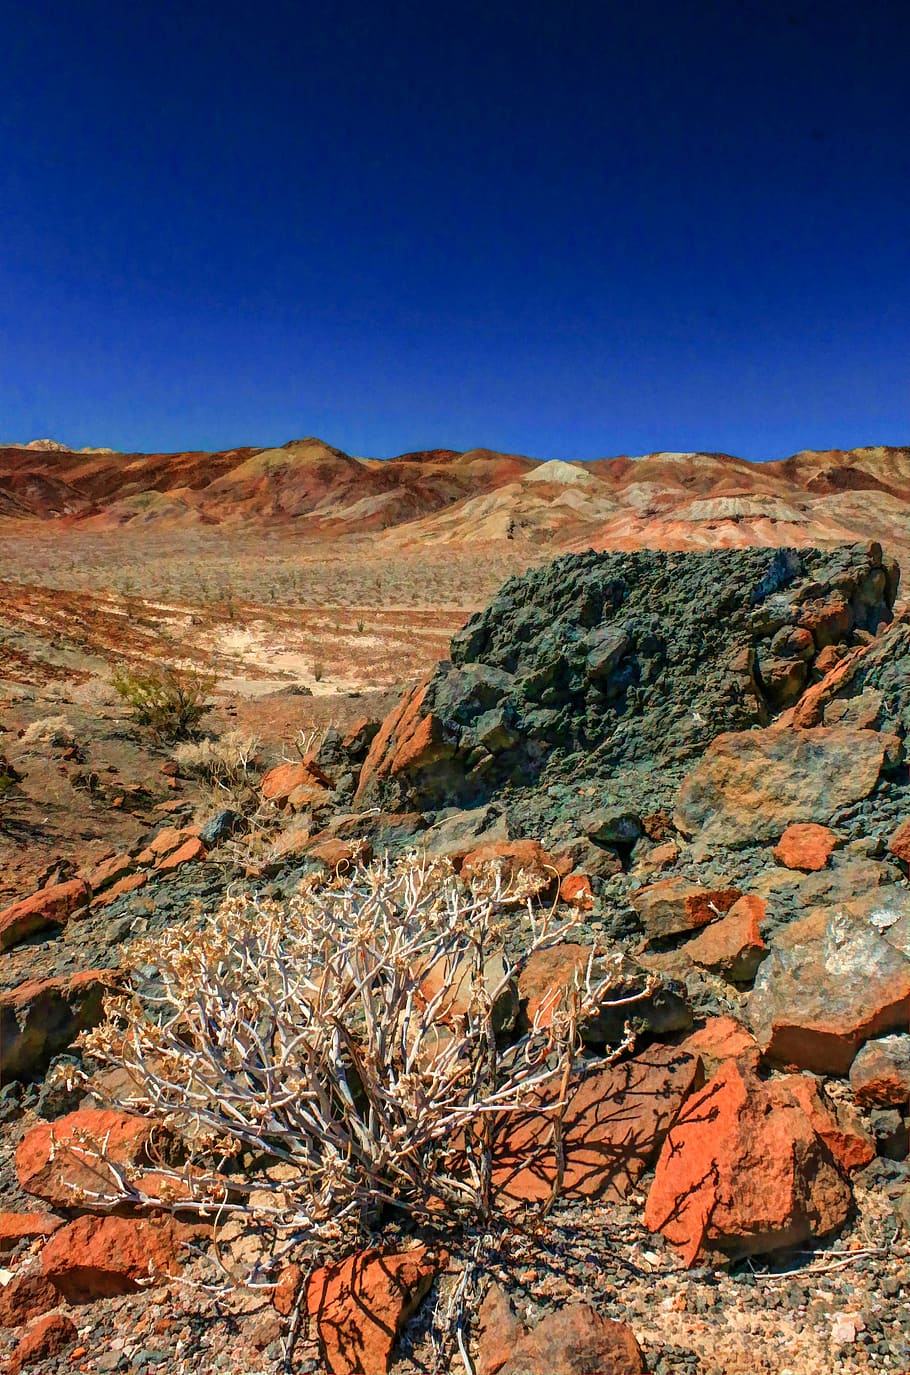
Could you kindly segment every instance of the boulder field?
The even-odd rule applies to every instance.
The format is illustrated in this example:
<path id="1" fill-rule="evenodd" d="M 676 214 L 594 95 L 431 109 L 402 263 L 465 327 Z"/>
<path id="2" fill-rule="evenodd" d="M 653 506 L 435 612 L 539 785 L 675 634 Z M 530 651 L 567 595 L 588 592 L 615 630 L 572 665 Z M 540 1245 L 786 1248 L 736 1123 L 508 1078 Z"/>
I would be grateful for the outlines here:
<path id="1" fill-rule="evenodd" d="M 489 975 L 503 990 L 496 1031 L 505 1045 L 548 1017 L 580 979 L 612 969 L 612 998 L 579 1025 L 583 1063 L 564 1088 L 559 1142 L 546 1098 L 493 1127 L 491 1169 L 498 1206 L 512 1220 L 549 1205 L 558 1184 L 567 1227 L 581 1229 L 599 1268 L 595 1224 L 617 1215 L 651 1245 L 692 1281 L 743 1265 L 790 1277 L 809 1251 L 824 1269 L 828 1243 L 881 1258 L 874 1285 L 893 1298 L 908 1299 L 910 1067 L 910 624 L 900 616 L 898 565 L 875 544 L 827 549 L 571 555 L 512 581 L 452 639 L 451 654 L 381 722 L 362 722 L 345 737 L 332 731 L 301 761 L 275 767 L 262 778 L 254 853 L 240 878 L 276 898 L 377 855 L 417 852 L 446 859 L 468 887 L 501 874 L 515 895 Z M 168 1145 L 128 1110 L 97 1110 L 42 1091 L 43 1116 L 18 1134 L 0 1244 L 19 1266 L 0 1292 L 0 1325 L 24 1329 L 11 1369 L 55 1359 L 77 1340 L 67 1312 L 129 1297 L 184 1266 L 186 1239 L 205 1244 L 205 1227 L 147 1210 L 108 1211 L 72 1145 L 102 1140 L 122 1167 L 148 1173 Z M 246 820 L 226 812 L 193 830 L 164 827 L 139 850 L 23 898 L 0 916 L 4 960 L 66 949 L 67 959 L 2 994 L 3 1078 L 18 1092 L 96 1021 L 118 974 L 91 944 L 99 921 L 115 922 L 179 889 L 169 921 L 191 904 L 194 885 Z M 409 1348 L 398 1337 L 427 1294 L 451 1275 L 452 1257 L 421 1233 L 384 1239 L 314 1270 L 287 1263 L 271 1296 L 267 1335 L 307 1316 L 324 1370 L 390 1370 Z M 501 1266 L 479 1292 L 468 1339 L 477 1372 L 671 1371 L 622 1304 L 629 1274 L 604 1298 L 594 1286 L 533 1313 Z M 510 984 L 507 969 L 527 939 L 528 908 L 575 920 L 559 944 L 534 954 Z M 908 1368 L 910 1323 L 893 1358 L 883 1368 Z M 809 1304 L 817 1286 L 812 1272 L 788 1281 Z M 70 955 L 83 933 L 85 962 L 75 971 Z M 686 1309 L 677 1292 L 661 1321 Z M 445 1013 L 457 1018 L 459 985 Z"/>

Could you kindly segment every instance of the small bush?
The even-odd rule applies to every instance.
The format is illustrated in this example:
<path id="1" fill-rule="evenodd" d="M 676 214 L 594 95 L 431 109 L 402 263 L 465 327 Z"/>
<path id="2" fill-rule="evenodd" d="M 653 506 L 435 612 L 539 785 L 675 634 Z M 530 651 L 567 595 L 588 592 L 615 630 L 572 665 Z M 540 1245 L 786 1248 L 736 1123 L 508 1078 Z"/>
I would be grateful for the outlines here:
<path id="1" fill-rule="evenodd" d="M 173 750 L 173 758 L 183 774 L 201 779 L 212 787 L 238 795 L 247 790 L 253 783 L 253 775 L 257 772 L 260 741 L 257 737 L 237 731 L 231 731 L 217 739 L 206 739 L 181 743 Z"/>
<path id="2" fill-rule="evenodd" d="M 69 747 L 75 743 L 75 734 L 65 714 L 40 718 L 29 725 L 22 736 L 25 745 L 46 744 L 56 747 Z"/>
<path id="3" fill-rule="evenodd" d="M 202 717 L 212 709 L 207 699 L 214 685 L 214 680 L 194 670 L 183 670 L 169 667 L 157 672 L 139 672 L 124 670 L 115 674 L 111 683 L 130 711 L 135 722 L 150 732 L 157 741 L 168 742 L 190 738 L 197 733 Z"/>

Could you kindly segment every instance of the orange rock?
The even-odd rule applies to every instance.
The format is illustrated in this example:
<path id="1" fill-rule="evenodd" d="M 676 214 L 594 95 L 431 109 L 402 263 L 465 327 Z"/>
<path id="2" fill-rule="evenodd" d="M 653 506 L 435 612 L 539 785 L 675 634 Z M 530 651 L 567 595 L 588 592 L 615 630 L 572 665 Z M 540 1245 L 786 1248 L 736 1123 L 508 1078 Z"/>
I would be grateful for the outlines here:
<path id="1" fill-rule="evenodd" d="M 760 1050 L 755 1039 L 746 1028 L 732 1017 L 721 1016 L 707 1019 L 703 1026 L 685 1039 L 681 1044 L 680 1049 L 701 1058 L 707 1074 L 712 1076 L 724 1061 L 744 1057 L 757 1067 L 760 1056 Z"/>
<path id="2" fill-rule="evenodd" d="M 825 868 L 832 853 L 839 843 L 837 837 L 828 827 L 813 823 L 797 823 L 787 827 L 773 851 L 776 860 L 789 869 L 817 871 Z"/>
<path id="3" fill-rule="evenodd" d="M 436 717 L 423 711 L 428 682 L 426 678 L 405 696 L 385 719 L 375 737 L 362 767 L 354 803 L 369 805 L 379 783 L 394 776 L 431 765 L 451 755 L 455 747 L 443 741 L 440 722 Z"/>
<path id="4" fill-rule="evenodd" d="M 523 901 L 528 897 L 542 896 L 558 885 L 570 862 L 565 856 L 558 859 L 546 852 L 537 840 L 526 840 L 491 842 L 471 850 L 463 859 L 460 871 L 462 877 L 468 879 L 490 879 L 500 871 L 503 881 L 512 889 L 517 900 Z"/>
<path id="5" fill-rule="evenodd" d="M 321 864 L 330 871 L 346 870 L 356 863 L 368 863 L 372 856 L 372 847 L 364 840 L 346 840 L 335 838 L 330 838 L 307 845 L 304 850 L 306 857 Z"/>
<path id="6" fill-rule="evenodd" d="M 696 929 L 715 921 L 728 912 L 741 896 L 740 890 L 735 888 L 710 889 L 697 885 L 682 877 L 670 877 L 640 889 L 630 897 L 632 905 L 638 913 L 650 940 L 660 939 Z"/>
<path id="7" fill-rule="evenodd" d="M 6 1375 L 17 1375 L 25 1368 L 59 1355 L 78 1338 L 78 1331 L 72 1320 L 62 1314 L 50 1314 L 39 1319 L 22 1338 L 10 1356 Z"/>
<path id="8" fill-rule="evenodd" d="M 857 1114 L 847 1104 L 835 1104 L 825 1095 L 821 1080 L 809 1075 L 793 1074 L 784 1083 L 794 1099 L 799 1103 L 816 1132 L 828 1148 L 835 1161 L 847 1175 L 867 1165 L 876 1155 L 875 1143 L 864 1129 Z"/>
<path id="9" fill-rule="evenodd" d="M 141 1282 L 179 1273 L 181 1246 L 194 1232 L 167 1215 L 140 1219 L 115 1216 L 82 1216 L 61 1229 L 43 1249 L 42 1262 L 45 1273 L 60 1293 L 71 1303 L 80 1303 L 137 1291 Z"/>
<path id="10" fill-rule="evenodd" d="M 87 881 L 92 891 L 96 895 L 106 888 L 122 879 L 134 869 L 136 863 L 131 856 L 126 854 L 112 856 L 100 863 L 89 873 Z"/>
<path id="11" fill-rule="evenodd" d="M 284 1267 L 281 1272 L 272 1295 L 272 1304 L 280 1315 L 287 1317 L 293 1312 L 304 1278 L 304 1272 L 301 1266 L 297 1264 L 291 1264 Z"/>
<path id="12" fill-rule="evenodd" d="M 593 894 L 590 879 L 586 874 L 571 874 L 561 880 L 560 887 L 560 897 L 562 901 L 583 911 L 590 911 L 593 907 Z"/>
<path id="13" fill-rule="evenodd" d="M 5 950 L 35 933 L 53 926 L 63 926 L 74 912 L 88 904 L 91 894 L 87 883 L 81 879 L 74 879 L 67 882 L 43 889 L 9 907 L 0 914 L 0 950 Z"/>
<path id="14" fill-rule="evenodd" d="M 261 793 L 263 798 L 274 803 L 277 807 L 282 808 L 289 804 L 293 794 L 300 789 L 316 790 L 321 795 L 326 796 L 325 776 L 320 769 L 318 778 L 311 767 L 304 762 L 300 761 L 281 764 L 267 772 L 261 781 Z"/>
<path id="15" fill-rule="evenodd" d="M 18 1327 L 60 1305 L 60 1295 L 44 1274 L 39 1273 L 17 1273 L 6 1285 L 0 1286 L 0 1327 Z"/>
<path id="16" fill-rule="evenodd" d="M 287 806 L 294 811 L 300 811 L 325 806 L 330 800 L 330 792 L 324 787 L 310 778 L 293 789 L 287 799 Z"/>
<path id="17" fill-rule="evenodd" d="M 205 844 L 197 837 L 192 837 L 174 851 L 159 861 L 156 866 L 159 872 L 170 872 L 187 863 L 203 859 L 206 853 Z"/>
<path id="18" fill-rule="evenodd" d="M 890 837 L 887 845 L 889 852 L 904 864 L 910 865 L 910 817 L 900 824 Z"/>
<path id="19" fill-rule="evenodd" d="M 10 1252 L 24 1239 L 32 1239 L 50 1236 L 61 1224 L 61 1220 L 49 1213 L 31 1213 L 1 1212 L 0 1217 L 0 1255 Z"/>
<path id="20" fill-rule="evenodd" d="M 143 853 L 151 856 L 153 860 L 166 856 L 181 847 L 194 834 L 188 829 L 182 829 L 170 826 L 158 832 Z"/>
<path id="21" fill-rule="evenodd" d="M 623 1198 L 654 1159 L 688 1095 L 704 1081 L 699 1060 L 676 1047 L 654 1045 L 624 1061 L 585 1077 L 571 1093 L 561 1126 L 564 1167 L 561 1192 L 567 1198 Z M 501 1199 L 521 1203 L 548 1199 L 557 1177 L 557 1161 L 554 1149 L 553 1112 L 531 1111 L 526 1114 L 508 1116 L 495 1126 L 493 1181 Z"/>
<path id="22" fill-rule="evenodd" d="M 311 1276 L 307 1290 L 307 1312 L 315 1322 L 323 1359 L 331 1375 L 383 1375 L 390 1370 L 392 1353 L 398 1331 L 419 1304 L 447 1259 L 421 1246 L 404 1253 L 376 1248 L 364 1251 L 340 1263 L 322 1267 Z"/>
<path id="23" fill-rule="evenodd" d="M 717 1254 L 761 1254 L 829 1234 L 845 1222 L 852 1203 L 851 1189 L 832 1162 L 827 1149 L 785 1080 L 763 1082 L 741 1061 L 727 1061 L 711 1081 L 685 1105 L 663 1146 L 643 1217 L 648 1228 L 662 1232 L 689 1265 Z"/>
<path id="24" fill-rule="evenodd" d="M 858 1053 L 851 1066 L 849 1076 L 855 1100 L 863 1107 L 905 1107 L 910 1097 L 910 1036 L 905 1033 L 868 1041 Z"/>
<path id="25" fill-rule="evenodd" d="M 136 891 L 146 885 L 150 876 L 146 873 L 133 873 L 121 879 L 99 897 L 94 899 L 92 904 L 93 908 L 104 907 L 113 903 L 116 899 L 129 893 Z"/>
<path id="26" fill-rule="evenodd" d="M 641 1350 L 630 1328 L 624 1323 L 602 1317 L 589 1305 L 574 1301 L 549 1312 L 530 1330 L 519 1319 L 503 1289 L 495 1283 L 487 1292 L 479 1312 L 478 1375 L 591 1375 L 639 1375 L 646 1370 Z"/>
<path id="27" fill-rule="evenodd" d="M 111 1172 L 91 1158 L 103 1149 L 106 1155 L 118 1165 L 134 1165 L 148 1159 L 148 1148 L 158 1128 L 148 1119 L 108 1109 L 80 1109 L 51 1122 L 40 1123 L 25 1134 L 17 1147 L 15 1162 L 20 1188 L 56 1206 L 97 1206 L 89 1196 L 81 1198 L 79 1190 L 95 1193 L 110 1193 L 112 1188 Z"/>
<path id="28" fill-rule="evenodd" d="M 734 982 L 747 983 L 754 979 L 757 969 L 767 953 L 767 947 L 761 935 L 759 923 L 766 915 L 766 906 L 761 897 L 746 895 L 737 900 L 724 917 L 703 928 L 698 936 L 684 944 L 684 952 L 696 965 L 719 973 Z"/>

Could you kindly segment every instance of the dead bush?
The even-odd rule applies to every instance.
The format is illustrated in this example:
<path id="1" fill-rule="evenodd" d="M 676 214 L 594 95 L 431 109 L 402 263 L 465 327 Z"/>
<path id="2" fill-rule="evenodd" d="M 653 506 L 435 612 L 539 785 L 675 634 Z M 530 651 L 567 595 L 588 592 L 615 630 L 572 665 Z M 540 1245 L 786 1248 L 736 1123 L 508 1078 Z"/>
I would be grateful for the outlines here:
<path id="1" fill-rule="evenodd" d="M 61 715 L 38 718 L 26 728 L 22 737 L 25 745 L 44 744 L 59 748 L 64 748 L 74 745 L 76 738 L 68 717 Z"/>
<path id="2" fill-rule="evenodd" d="M 533 918 L 524 959 L 511 965 L 503 958 L 502 885 L 472 892 L 459 883 L 449 866 L 412 859 L 396 868 L 385 862 L 313 885 L 284 904 L 235 896 L 195 934 L 175 930 L 133 948 L 132 991 L 108 1001 L 106 1022 L 81 1039 L 88 1057 L 127 1070 L 135 1091 L 120 1106 L 150 1114 L 183 1139 L 188 1153 L 184 1170 L 156 1172 L 154 1194 L 113 1163 L 105 1201 L 244 1215 L 295 1247 L 321 1248 L 371 1228 L 386 1207 L 454 1227 L 470 1218 L 486 1220 L 497 1207 L 492 1182 L 492 1132 L 503 1116 L 548 1102 L 555 1121 L 580 1050 L 578 1020 L 609 1000 L 609 980 L 592 987 L 591 964 L 559 1004 L 516 1040 L 503 1033 L 502 1005 L 525 958 L 565 933 Z"/>

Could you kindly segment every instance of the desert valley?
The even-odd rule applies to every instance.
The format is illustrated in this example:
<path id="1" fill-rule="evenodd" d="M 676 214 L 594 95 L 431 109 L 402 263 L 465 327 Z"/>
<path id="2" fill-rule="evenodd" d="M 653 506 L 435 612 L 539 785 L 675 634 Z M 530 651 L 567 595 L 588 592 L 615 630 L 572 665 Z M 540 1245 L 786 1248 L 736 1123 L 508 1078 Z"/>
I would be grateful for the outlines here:
<path id="1" fill-rule="evenodd" d="M 184 1371 L 522 1375 L 805 1375 L 910 1368 L 910 776 L 909 448 L 806 452 L 760 464 L 709 452 L 549 462 L 481 449 L 358 459 L 313 438 L 215 453 L 122 454 L 43 441 L 0 447 L 0 1345 L 9 1371 Z"/>

